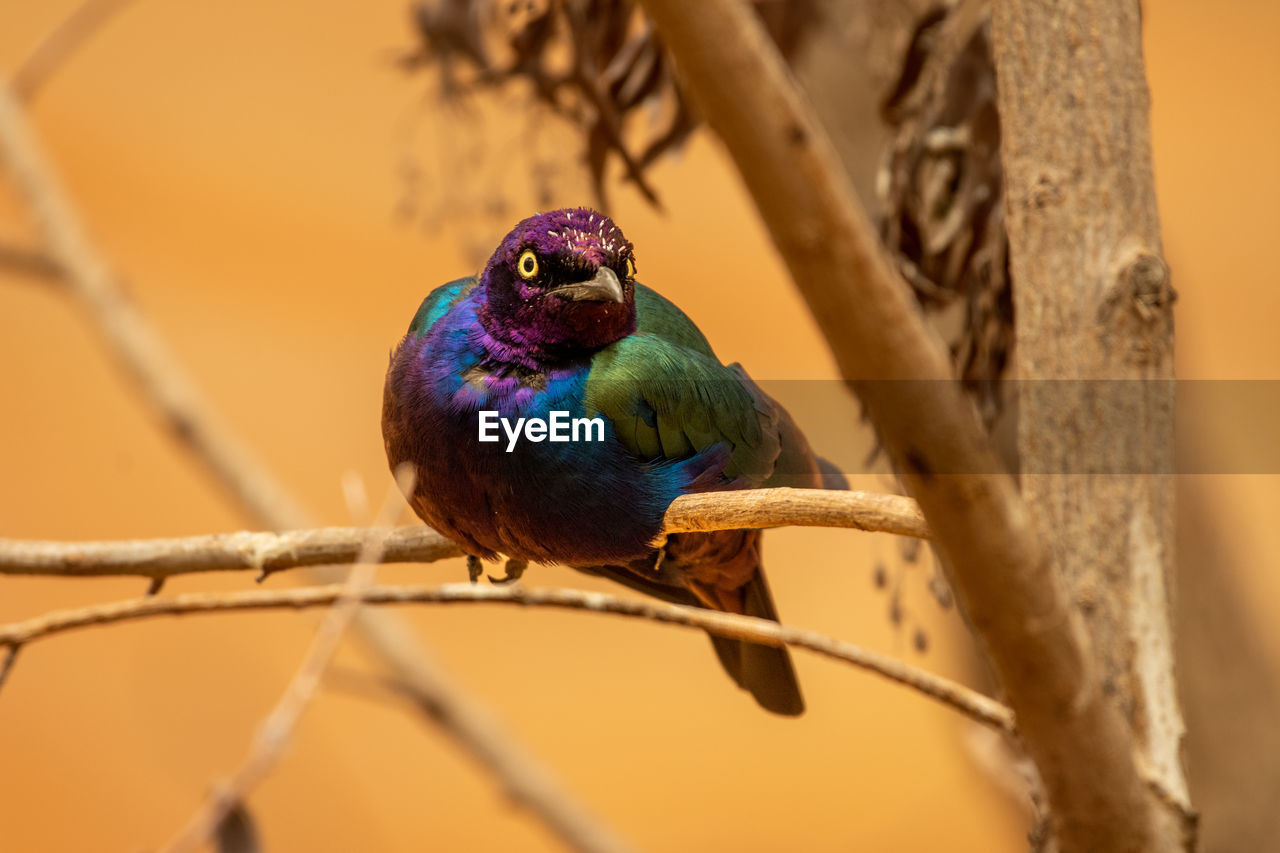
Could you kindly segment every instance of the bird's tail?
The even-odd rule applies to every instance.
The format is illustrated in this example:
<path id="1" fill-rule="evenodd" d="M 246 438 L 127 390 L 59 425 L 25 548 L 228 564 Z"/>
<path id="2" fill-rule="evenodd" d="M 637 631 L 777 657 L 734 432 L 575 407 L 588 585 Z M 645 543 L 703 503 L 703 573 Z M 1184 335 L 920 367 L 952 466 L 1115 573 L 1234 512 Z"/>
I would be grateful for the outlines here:
<path id="1" fill-rule="evenodd" d="M 749 692 L 764 709 L 781 715 L 797 716 L 803 713 L 805 706 L 789 651 L 784 647 L 774 647 L 712 635 L 710 639 L 722 666 L 738 685 Z M 741 589 L 745 615 L 780 621 L 762 568 L 758 567 L 754 577 Z"/>
<path id="2" fill-rule="evenodd" d="M 668 537 L 665 558 L 658 563 L 657 552 L 624 566 L 573 566 L 577 570 L 612 579 L 640 592 L 674 603 L 728 611 L 778 621 L 778 616 L 760 561 L 760 531 L 756 530 L 674 534 Z M 785 647 L 774 647 L 709 635 L 718 659 L 731 678 L 764 708 L 780 715 L 797 716 L 804 712 L 804 704 L 789 653 Z M 706 584 L 690 583 L 689 573 L 698 569 L 727 569 L 737 576 L 750 578 L 745 583 L 732 589 L 717 589 Z"/>

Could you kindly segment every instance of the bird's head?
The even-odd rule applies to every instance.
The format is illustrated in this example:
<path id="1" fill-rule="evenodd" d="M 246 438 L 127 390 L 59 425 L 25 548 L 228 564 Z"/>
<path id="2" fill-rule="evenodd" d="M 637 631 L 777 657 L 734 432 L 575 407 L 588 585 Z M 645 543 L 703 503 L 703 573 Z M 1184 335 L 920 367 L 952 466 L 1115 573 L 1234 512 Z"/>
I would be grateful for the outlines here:
<path id="1" fill-rule="evenodd" d="M 484 301 L 479 316 L 486 332 L 499 343 L 525 358 L 565 357 L 598 349 L 633 333 L 636 325 L 634 294 L 635 265 L 632 245 L 608 216 L 579 207 L 538 214 L 517 224 L 489 259 L 480 281 Z"/>

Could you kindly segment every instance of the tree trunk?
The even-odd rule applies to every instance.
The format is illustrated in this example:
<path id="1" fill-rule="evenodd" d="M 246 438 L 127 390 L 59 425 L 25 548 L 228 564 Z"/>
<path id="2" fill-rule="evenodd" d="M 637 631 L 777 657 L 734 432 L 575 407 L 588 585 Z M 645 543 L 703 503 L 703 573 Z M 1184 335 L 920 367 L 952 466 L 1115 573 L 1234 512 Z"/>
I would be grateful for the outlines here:
<path id="1" fill-rule="evenodd" d="M 1153 796 L 1162 800 L 1153 834 L 1156 850 L 1192 847 L 1190 808 L 1181 758 L 1185 730 L 1176 696 L 1171 608 L 1174 559 L 1173 438 L 1173 292 L 1162 256 L 1150 150 L 1149 97 L 1141 53 L 1140 12 L 1137 2 L 997 0 L 993 21 L 1017 337 L 1020 454 L 1024 497 L 1087 627 L 1103 687 L 1129 722 Z"/>

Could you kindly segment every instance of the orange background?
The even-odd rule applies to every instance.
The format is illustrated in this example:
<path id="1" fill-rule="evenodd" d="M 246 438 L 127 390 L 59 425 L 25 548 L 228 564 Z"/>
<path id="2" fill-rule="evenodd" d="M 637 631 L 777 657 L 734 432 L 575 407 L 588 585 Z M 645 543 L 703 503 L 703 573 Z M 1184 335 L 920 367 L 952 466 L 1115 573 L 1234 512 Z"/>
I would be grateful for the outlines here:
<path id="1" fill-rule="evenodd" d="M 379 502 L 388 484 L 377 418 L 387 353 L 430 288 L 470 271 L 510 223 L 523 216 L 520 169 L 454 178 L 428 146 L 451 143 L 465 153 L 477 126 L 490 133 L 479 160 L 519 154 L 529 123 L 512 103 L 478 116 L 435 107 L 428 78 L 399 75 L 388 60 L 410 43 L 405 3 L 148 2 L 128 6 L 41 93 L 33 115 L 95 240 L 214 406 L 326 523 L 351 523 L 339 479 L 356 471 Z M 401 611 L 444 664 L 624 837 L 652 850 L 1025 850 L 1025 827 L 965 748 L 973 727 L 949 711 L 881 680 L 799 652 L 795 657 L 811 710 L 798 722 L 763 714 L 720 673 L 705 639 L 691 632 L 581 614 L 423 607 Z M 212 780 L 232 771 L 302 655 L 318 614 L 273 613 L 155 620 L 60 636 L 26 648 L 0 698 L 0 850 L 126 850 L 157 846 L 187 819 Z M 1179 375 L 1189 378 L 1280 378 L 1275 200 L 1280 194 L 1279 8 L 1262 0 L 1221 4 L 1160 0 L 1144 4 L 1158 183 L 1167 255 L 1176 277 Z M 0 272 L 0 536 L 77 540 L 161 536 L 241 529 L 248 524 L 152 419 L 96 340 L 80 308 L 49 282 Z M 268 850 L 555 849 L 544 829 L 517 809 L 434 728 L 346 676 L 320 694 L 283 761 L 249 801 Z M 833 378 L 834 370 L 732 170 L 714 141 L 703 136 L 654 175 L 670 213 L 653 213 L 628 189 L 616 189 L 615 217 L 638 248 L 643 279 L 674 299 L 696 320 L 720 353 L 762 378 Z M 784 618 L 964 679 L 970 646 L 953 613 L 940 613 L 924 589 L 928 568 L 899 568 L 893 541 L 846 531 L 781 530 L 767 534 L 769 575 Z M 1277 477 L 1187 477 L 1228 539 L 1279 673 Z M 140 580 L 55 581 L 0 577 L 0 621 L 140 594 Z M 0 10 L 0 66 L 8 72 L 76 4 L 20 2 Z M 894 628 L 870 576 L 877 557 L 889 561 L 904 583 L 909 628 Z M 458 581 L 464 569 L 457 562 L 383 569 L 383 581 Z M 406 159 L 424 168 L 418 218 L 396 217 Z M 27 233 L 10 187 L 0 181 L 0 236 L 14 243 Z M 166 591 L 249 588 L 247 574 L 179 578 Z M 532 571 L 529 584 L 609 588 L 559 568 Z M 515 204 L 494 216 L 476 215 L 477 202 L 507 188 Z M 565 177 L 558 203 L 590 203 L 581 179 Z M 1196 426 L 1211 441 L 1229 441 L 1232 427 L 1209 420 Z M 916 653 L 909 633 L 918 623 L 930 631 L 930 651 Z"/>

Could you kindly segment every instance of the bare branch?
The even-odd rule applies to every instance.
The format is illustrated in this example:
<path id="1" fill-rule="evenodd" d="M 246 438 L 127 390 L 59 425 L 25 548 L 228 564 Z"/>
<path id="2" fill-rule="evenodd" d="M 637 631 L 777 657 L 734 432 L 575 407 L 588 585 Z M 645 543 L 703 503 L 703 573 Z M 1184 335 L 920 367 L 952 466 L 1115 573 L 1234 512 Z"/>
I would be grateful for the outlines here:
<path id="1" fill-rule="evenodd" d="M 13 75 L 13 91 L 19 99 L 25 102 L 31 102 L 43 86 L 77 50 L 131 0 L 85 0 L 60 24 L 46 35 Z"/>
<path id="2" fill-rule="evenodd" d="M 931 537 L 923 515 L 915 501 L 904 496 L 857 491 L 832 491 L 813 489 L 776 488 L 727 492 L 710 492 L 680 496 L 670 505 L 665 515 L 665 532 L 669 533 L 791 526 L 847 528 L 873 532 L 881 532 L 926 539 Z"/>
<path id="3" fill-rule="evenodd" d="M 915 381 L 950 379 L 953 373 L 943 349 L 925 327 L 905 283 L 895 273 L 825 133 L 750 10 L 739 0 L 643 0 L 700 108 L 731 154 L 790 272 L 832 348 L 838 365 L 859 395 L 910 493 L 921 503 L 961 604 L 990 654 L 1018 720 L 1019 731 L 1044 778 L 1066 850 L 1133 850 L 1149 837 L 1151 802 L 1142 795 L 1131 735 L 1116 708 L 1104 696 L 1078 613 L 1071 607 L 1051 558 L 1010 478 L 1003 474 L 945 475 L 949 471 L 998 472 L 1003 470 L 972 408 L 955 383 Z"/>
<path id="4" fill-rule="evenodd" d="M 253 570 L 263 575 L 290 568 L 350 563 L 369 533 L 361 528 L 332 527 L 279 533 L 244 532 L 165 539 L 94 542 L 0 540 L 0 574 L 45 575 L 76 577 L 132 575 L 160 579 L 182 574 L 226 570 Z M 688 495 L 678 498 L 667 511 L 665 530 L 669 533 L 797 525 L 850 528 L 926 538 L 929 534 L 915 501 L 899 495 L 792 489 L 770 489 Z M 406 526 L 387 533 L 383 562 L 432 562 L 462 555 L 462 550 L 436 531 L 424 526 Z"/>
<path id="5" fill-rule="evenodd" d="M 164 539 L 92 542 L 71 542 L 0 540 L 0 574 L 44 575 L 67 577 L 139 576 L 160 579 L 185 574 L 211 571 L 246 570 L 267 574 L 286 569 L 351 563 L 369 534 L 365 528 L 334 527 L 282 532 L 243 532 Z M 432 562 L 462 555 L 461 549 L 431 528 L 418 525 L 388 530 L 382 562 Z"/>
<path id="6" fill-rule="evenodd" d="M 438 586 L 376 586 L 365 591 L 360 600 L 369 604 L 433 603 L 438 604 L 493 603 L 549 607 L 607 613 L 700 629 L 714 634 L 773 646 L 787 645 L 801 648 L 866 669 L 936 699 L 979 722 L 1007 732 L 1013 729 L 1013 713 L 1001 704 L 963 686 L 870 651 L 814 632 L 783 626 L 768 620 L 666 603 L 652 599 L 628 599 L 607 594 L 568 589 L 527 589 L 521 586 L 483 586 L 461 583 Z M 333 603 L 342 593 L 343 585 L 276 590 L 254 590 L 230 593 L 194 593 L 165 598 L 144 597 L 50 613 L 30 620 L 0 626 L 0 645 L 21 645 L 73 629 L 152 617 L 240 610 L 316 607 Z"/>

